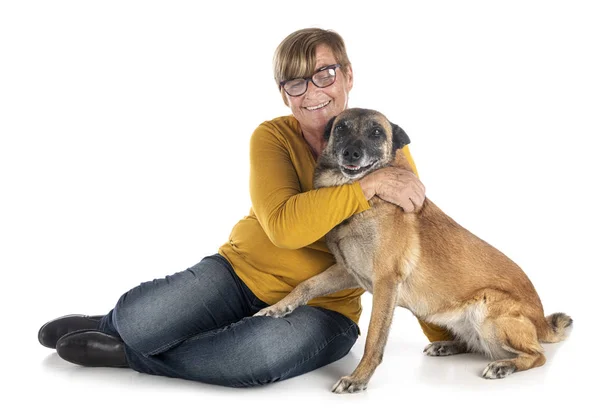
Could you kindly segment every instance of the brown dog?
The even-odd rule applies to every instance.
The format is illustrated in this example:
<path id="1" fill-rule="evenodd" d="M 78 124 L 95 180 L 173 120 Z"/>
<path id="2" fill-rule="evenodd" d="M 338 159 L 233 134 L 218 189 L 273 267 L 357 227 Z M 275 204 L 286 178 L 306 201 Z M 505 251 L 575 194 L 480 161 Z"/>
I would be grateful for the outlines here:
<path id="1" fill-rule="evenodd" d="M 342 377 L 332 389 L 337 393 L 347 393 L 365 389 L 370 378 L 381 361 L 395 306 L 403 306 L 424 321 L 446 327 L 456 338 L 451 341 L 434 342 L 425 348 L 425 353 L 432 356 L 452 355 L 469 351 L 482 353 L 494 359 L 483 372 L 483 377 L 490 379 L 502 378 L 512 373 L 543 365 L 546 361 L 540 342 L 557 342 L 566 338 L 565 329 L 573 322 L 567 314 L 557 313 L 545 317 L 541 302 L 532 284 L 522 270 L 502 253 L 460 226 L 427 199 L 418 213 L 405 213 L 396 206 L 375 197 L 370 201 L 372 208 L 348 219 L 330 231 L 325 238 L 338 263 L 322 273 L 305 281 L 278 303 L 256 314 L 281 317 L 316 297 L 359 286 L 373 293 L 373 305 L 363 358 L 351 376 Z M 328 142 L 318 162 L 314 180 L 315 188 L 351 183 L 372 171 L 387 166 L 410 167 L 400 149 L 410 142 L 403 130 L 375 110 L 349 109 L 330 121 L 325 136 Z"/>

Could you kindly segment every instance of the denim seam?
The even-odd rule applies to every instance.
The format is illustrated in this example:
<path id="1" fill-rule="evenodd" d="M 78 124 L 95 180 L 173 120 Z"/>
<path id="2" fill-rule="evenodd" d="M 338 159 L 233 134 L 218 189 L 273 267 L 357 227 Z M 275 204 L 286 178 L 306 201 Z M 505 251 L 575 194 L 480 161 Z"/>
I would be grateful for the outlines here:
<path id="1" fill-rule="evenodd" d="M 337 334 L 328 340 L 311 355 L 297 364 L 292 367 L 283 373 L 275 380 L 261 381 L 260 384 L 266 384 L 275 381 L 279 380 L 283 380 L 295 369 L 312 359 L 322 351 L 332 342 L 337 338 L 343 336 L 347 335 L 350 331 L 357 324 L 351 324 L 346 330 L 342 332 Z M 236 386 L 239 387 L 245 387 L 243 386 Z"/>
<path id="2" fill-rule="evenodd" d="M 145 357 L 162 353 L 163 352 L 186 340 L 191 340 L 201 338 L 208 335 L 215 335 L 219 333 L 230 329 L 237 326 L 243 322 L 249 317 L 245 317 L 240 320 L 234 323 L 214 328 L 197 333 L 192 333 L 162 346 L 144 355 L 147 356 Z"/>
<path id="3" fill-rule="evenodd" d="M 172 341 L 158 348 L 147 353 L 141 353 L 146 357 L 156 355 L 168 350 L 173 347 L 190 338 L 194 335 L 197 335 L 195 334 L 190 334 L 192 335 L 181 337 L 181 338 L 174 341 Z"/>

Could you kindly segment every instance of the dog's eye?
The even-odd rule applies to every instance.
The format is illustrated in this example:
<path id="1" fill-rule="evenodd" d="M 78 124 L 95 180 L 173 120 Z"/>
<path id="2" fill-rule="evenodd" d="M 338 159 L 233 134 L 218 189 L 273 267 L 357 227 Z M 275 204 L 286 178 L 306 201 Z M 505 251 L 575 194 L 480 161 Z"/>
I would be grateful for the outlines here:
<path id="1" fill-rule="evenodd" d="M 342 124 L 338 124 L 337 126 L 336 124 L 335 131 L 338 132 L 344 132 L 346 129 L 346 125 Z"/>
<path id="2" fill-rule="evenodd" d="M 382 130 L 378 128 L 374 128 L 371 133 L 371 136 L 378 137 L 382 135 Z"/>

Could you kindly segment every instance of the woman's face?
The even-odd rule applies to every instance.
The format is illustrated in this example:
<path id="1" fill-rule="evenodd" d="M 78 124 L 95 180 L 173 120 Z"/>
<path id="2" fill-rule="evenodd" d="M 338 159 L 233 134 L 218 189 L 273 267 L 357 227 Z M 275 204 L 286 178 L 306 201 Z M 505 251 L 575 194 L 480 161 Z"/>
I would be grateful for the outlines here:
<path id="1" fill-rule="evenodd" d="M 324 88 L 318 88 L 311 82 L 308 83 L 307 90 L 303 95 L 296 97 L 292 97 L 285 93 L 292 113 L 299 123 L 303 131 L 322 132 L 329 119 L 337 115 L 347 108 L 348 100 L 348 94 L 352 87 L 353 83 L 352 68 L 338 68 L 336 71 L 336 81 L 331 85 Z M 320 68 L 337 63 L 335 58 L 329 47 L 325 45 L 319 45 L 316 49 L 316 62 L 315 71 Z"/>

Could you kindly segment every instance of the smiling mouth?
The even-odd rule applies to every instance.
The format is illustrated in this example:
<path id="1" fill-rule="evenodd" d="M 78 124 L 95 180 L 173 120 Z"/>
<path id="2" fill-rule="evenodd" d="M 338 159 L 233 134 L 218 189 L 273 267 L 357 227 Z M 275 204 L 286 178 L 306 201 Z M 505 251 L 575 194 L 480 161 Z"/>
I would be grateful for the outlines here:
<path id="1" fill-rule="evenodd" d="M 315 106 L 310 107 L 306 107 L 304 108 L 308 110 L 311 111 L 317 110 L 323 108 L 332 102 L 331 101 L 331 100 L 328 101 Z"/>
<path id="2" fill-rule="evenodd" d="M 343 174 L 350 177 L 354 177 L 358 175 L 363 173 L 371 168 L 376 162 L 377 161 L 374 161 L 370 163 L 370 164 L 362 166 L 348 165 L 341 165 L 341 170 Z"/>

